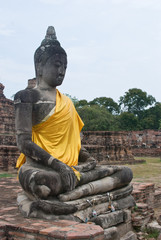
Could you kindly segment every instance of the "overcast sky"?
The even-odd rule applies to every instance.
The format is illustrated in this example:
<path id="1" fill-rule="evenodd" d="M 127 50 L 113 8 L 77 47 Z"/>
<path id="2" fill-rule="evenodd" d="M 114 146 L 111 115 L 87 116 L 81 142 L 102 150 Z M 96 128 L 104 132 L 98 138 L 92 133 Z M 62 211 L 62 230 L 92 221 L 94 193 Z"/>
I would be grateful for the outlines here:
<path id="1" fill-rule="evenodd" d="M 35 77 L 33 58 L 34 52 L 45 36 L 47 27 L 51 25 L 55 27 L 58 39 L 68 55 L 68 66 L 66 76 L 63 84 L 59 89 L 62 93 L 67 93 L 80 99 L 92 100 L 96 97 L 106 96 L 118 101 L 120 96 L 123 96 L 128 89 L 133 88 L 139 88 L 156 98 L 157 101 L 161 102 L 161 0 L 25 0 L 0 0 L 0 82 L 5 85 L 5 94 L 8 99 L 18 91 L 25 88 L 27 84 L 27 80 Z"/>

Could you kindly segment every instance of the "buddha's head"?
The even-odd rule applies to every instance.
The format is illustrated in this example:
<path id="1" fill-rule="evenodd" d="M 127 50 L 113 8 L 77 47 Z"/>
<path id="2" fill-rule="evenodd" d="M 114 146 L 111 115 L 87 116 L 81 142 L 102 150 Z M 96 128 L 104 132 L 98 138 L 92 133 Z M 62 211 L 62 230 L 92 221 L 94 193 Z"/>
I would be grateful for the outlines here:
<path id="1" fill-rule="evenodd" d="M 38 79 L 42 77 L 46 77 L 50 78 L 47 75 L 59 74 L 59 80 L 57 84 L 56 83 L 57 86 L 61 84 L 64 78 L 67 65 L 67 55 L 65 51 L 61 46 L 58 40 L 57 39 L 54 27 L 50 26 L 51 27 L 48 27 L 46 35 L 39 48 L 35 51 L 34 60 L 35 64 L 36 78 Z M 58 67 L 60 73 L 55 73 L 58 71 L 57 69 Z"/>

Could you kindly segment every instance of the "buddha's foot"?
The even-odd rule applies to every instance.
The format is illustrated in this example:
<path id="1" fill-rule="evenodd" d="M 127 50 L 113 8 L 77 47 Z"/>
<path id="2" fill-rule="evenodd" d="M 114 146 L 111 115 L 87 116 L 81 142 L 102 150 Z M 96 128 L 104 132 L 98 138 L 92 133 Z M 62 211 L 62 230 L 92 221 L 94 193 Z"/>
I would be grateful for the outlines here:
<path id="1" fill-rule="evenodd" d="M 26 217 L 37 217 L 44 218 L 48 219 L 48 216 L 50 216 L 49 219 L 53 219 L 58 220 L 56 219 L 61 219 L 61 215 L 63 220 L 64 218 L 63 214 L 64 215 L 68 215 L 69 217 L 68 219 L 74 220 L 72 219 L 74 218 L 69 215 L 77 211 L 77 207 L 73 205 L 69 205 L 67 204 L 54 199 L 48 200 L 40 200 L 42 199 L 36 200 L 30 200 L 26 194 L 27 193 L 23 192 L 19 194 L 17 200 L 19 208 L 22 214 Z"/>
<path id="2" fill-rule="evenodd" d="M 115 170 L 119 169 L 115 173 L 109 176 L 104 177 L 104 178 L 93 181 L 85 184 L 81 186 L 79 186 L 75 189 L 69 192 L 68 192 L 61 194 L 58 195 L 58 199 L 63 202 L 71 201 L 74 200 L 89 196 L 103 193 L 111 191 L 128 185 L 132 179 L 133 174 L 130 168 L 126 167 L 122 166 L 124 167 L 111 168 L 111 170 Z M 105 167 L 104 167 L 90 172 L 83 175 L 82 174 L 82 178 L 86 179 L 87 177 L 91 176 L 91 172 L 96 175 L 96 174 L 101 172 L 105 170 Z"/>

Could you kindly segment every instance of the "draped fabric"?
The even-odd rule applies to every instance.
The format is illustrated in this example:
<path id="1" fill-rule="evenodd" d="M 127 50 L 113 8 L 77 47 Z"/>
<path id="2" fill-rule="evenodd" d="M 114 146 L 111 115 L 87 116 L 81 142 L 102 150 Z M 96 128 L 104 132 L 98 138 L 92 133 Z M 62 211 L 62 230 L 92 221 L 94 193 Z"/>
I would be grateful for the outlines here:
<path id="1" fill-rule="evenodd" d="M 61 161 L 69 166 L 74 166 L 78 165 L 78 160 L 79 152 L 81 147 L 80 132 L 84 124 L 78 114 L 71 100 L 66 96 L 62 94 L 57 90 L 56 99 L 56 103 L 55 112 L 45 121 L 33 126 L 32 131 L 32 141 L 46 151 L 55 158 L 59 159 Z M 16 167 L 20 168 L 25 161 L 25 156 L 22 152 L 19 158 L 18 158 Z"/>

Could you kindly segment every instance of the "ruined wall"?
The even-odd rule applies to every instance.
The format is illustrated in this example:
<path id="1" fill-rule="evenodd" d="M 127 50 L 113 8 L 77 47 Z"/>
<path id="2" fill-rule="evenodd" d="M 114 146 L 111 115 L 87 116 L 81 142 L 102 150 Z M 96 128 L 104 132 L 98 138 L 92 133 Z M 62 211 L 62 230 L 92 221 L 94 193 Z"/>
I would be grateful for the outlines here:
<path id="1" fill-rule="evenodd" d="M 161 156 L 161 130 L 144 130 L 142 131 L 120 131 L 116 132 L 112 131 L 89 131 L 83 132 L 84 137 L 82 143 L 89 151 L 92 155 L 100 161 L 106 160 L 105 162 L 111 161 L 118 162 L 124 161 L 124 163 L 133 163 L 133 156 Z"/>
<path id="2" fill-rule="evenodd" d="M 133 154 L 136 156 L 161 156 L 161 130 L 145 130 L 141 131 L 134 131 L 128 132 L 127 136 L 127 140 L 131 146 Z"/>
<path id="3" fill-rule="evenodd" d="M 135 162 L 134 158 L 132 154 L 131 147 L 127 140 L 127 134 L 126 132 L 122 132 L 102 131 L 85 131 L 87 132 L 83 132 L 83 136 L 82 143 L 85 147 L 91 154 L 91 155 L 97 159 L 99 163 L 104 164 L 118 164 L 133 163 Z"/>
<path id="4" fill-rule="evenodd" d="M 145 183 L 133 182 L 133 190 L 132 194 L 135 200 L 136 204 L 136 206 L 133 211 L 132 216 L 133 227 L 143 227 L 147 225 L 153 218 L 154 216 L 154 212 L 155 208 L 160 208 L 161 206 L 161 187 L 157 187 L 157 189 L 155 189 L 155 187 L 154 183 Z"/>
<path id="5" fill-rule="evenodd" d="M 14 167 L 15 165 L 16 160 L 19 154 L 18 150 L 16 146 L 15 129 L 15 125 L 14 108 L 13 101 L 9 99 L 6 98 L 3 93 L 4 88 L 3 84 L 0 83 L 0 130 L 0 169 L 3 170 L 8 170 L 9 166 Z"/>

